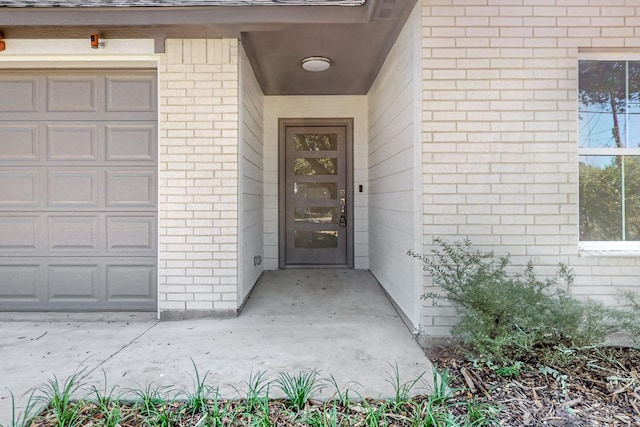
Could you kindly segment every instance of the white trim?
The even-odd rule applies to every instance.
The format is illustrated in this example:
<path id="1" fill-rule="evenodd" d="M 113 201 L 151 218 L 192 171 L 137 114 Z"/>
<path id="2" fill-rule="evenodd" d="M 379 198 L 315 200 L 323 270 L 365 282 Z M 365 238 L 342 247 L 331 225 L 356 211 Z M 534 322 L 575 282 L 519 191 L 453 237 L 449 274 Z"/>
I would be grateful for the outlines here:
<path id="1" fill-rule="evenodd" d="M 420 16 L 418 12 L 421 6 L 419 2 L 414 8 L 405 25 L 411 25 L 413 34 L 411 41 L 413 54 L 414 118 L 414 145 L 413 149 L 414 163 L 413 168 L 414 190 L 414 229 L 413 250 L 422 252 L 424 248 L 423 205 L 423 172 L 422 149 L 422 85 L 422 33 L 423 29 L 420 23 Z M 423 310 L 422 296 L 424 292 L 424 274 L 421 262 L 414 262 L 414 305 L 411 317 L 415 334 L 419 334 L 422 328 Z"/>
<path id="2" fill-rule="evenodd" d="M 625 258 L 634 257 L 640 257 L 640 250 L 585 250 L 581 249 L 577 252 L 579 257 L 627 257 Z"/>
<path id="3" fill-rule="evenodd" d="M 87 69 L 98 68 L 102 69 L 111 68 L 158 68 L 161 54 L 155 54 L 155 41 L 151 39 L 120 39 L 102 40 L 105 44 L 104 48 L 96 49 L 91 49 L 89 35 L 84 39 L 63 39 L 59 40 L 49 39 L 5 39 L 6 50 L 0 54 L 0 68 L 7 69 L 39 69 L 43 68 L 52 69 L 65 69 L 80 68 Z"/>
<path id="4" fill-rule="evenodd" d="M 158 62 L 156 65 L 156 100 L 157 104 L 156 137 L 157 137 L 156 144 L 156 177 L 157 175 L 156 184 L 156 247 L 156 319 L 161 321 L 160 298 L 160 241 L 161 223 L 160 213 L 161 167 L 160 157 L 161 153 L 160 119 L 161 113 L 161 96 L 160 92 L 161 82 L 161 76 L 159 64 Z"/>
<path id="5" fill-rule="evenodd" d="M 578 156 L 640 156 L 640 148 L 625 148 L 605 147 L 600 148 L 579 148 Z"/>
<path id="6" fill-rule="evenodd" d="M 640 51 L 636 50 L 632 50 L 620 51 L 622 50 L 606 52 L 608 51 L 586 51 L 580 50 L 577 57 L 578 61 L 583 60 L 610 61 L 635 61 L 640 60 Z"/>
<path id="7" fill-rule="evenodd" d="M 106 69 L 128 68 L 147 69 L 157 69 L 159 62 L 158 58 L 137 56 L 135 57 L 127 57 L 119 56 L 103 56 L 91 58 L 83 57 L 45 56 L 41 57 L 25 56 L 6 58 L 0 57 L 0 68 L 3 69 Z"/>
<path id="8" fill-rule="evenodd" d="M 0 54 L 0 61 L 3 61 L 13 56 L 24 55 L 32 56 L 35 58 L 52 58 L 60 60 L 62 56 L 72 55 L 76 55 L 85 59 L 87 56 L 96 57 L 106 57 L 117 55 L 116 59 L 120 58 L 120 55 L 146 55 L 155 53 L 155 39 L 100 39 L 100 43 L 104 43 L 104 47 L 96 49 L 91 48 L 89 33 L 85 39 L 15 39 L 5 38 L 6 50 Z"/>
<path id="9" fill-rule="evenodd" d="M 580 255 L 611 256 L 640 256 L 640 241 L 581 241 L 578 246 Z"/>
<path id="10" fill-rule="evenodd" d="M 238 80 L 237 89 L 238 108 L 237 117 L 237 181 L 236 185 L 237 203 L 237 208 L 236 212 L 237 220 L 237 232 L 236 237 L 237 241 L 236 272 L 237 279 L 236 286 L 236 309 L 239 310 L 248 296 L 248 292 L 244 295 L 244 279 L 244 183 L 244 164 L 243 160 L 244 152 L 244 95 L 245 97 L 243 72 L 244 70 L 244 59 L 246 55 L 243 44 L 238 42 L 237 75 Z"/>

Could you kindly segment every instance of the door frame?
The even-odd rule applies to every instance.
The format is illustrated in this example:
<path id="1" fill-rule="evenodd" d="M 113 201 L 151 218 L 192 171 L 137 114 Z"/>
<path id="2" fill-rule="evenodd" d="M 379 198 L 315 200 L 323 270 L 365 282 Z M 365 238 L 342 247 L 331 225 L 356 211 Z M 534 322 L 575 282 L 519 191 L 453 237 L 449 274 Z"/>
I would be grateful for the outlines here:
<path id="1" fill-rule="evenodd" d="M 278 133 L 278 242 L 279 268 L 320 268 L 324 267 L 333 268 L 354 268 L 354 262 L 354 202 L 353 149 L 353 118 L 279 118 Z M 303 126 L 321 126 L 344 127 L 346 132 L 346 181 L 347 201 L 346 205 L 347 211 L 347 265 L 286 265 L 286 240 L 285 233 L 286 217 L 285 213 L 286 205 L 286 184 L 284 174 L 286 167 L 286 144 L 285 131 L 287 127 L 299 127 Z"/>

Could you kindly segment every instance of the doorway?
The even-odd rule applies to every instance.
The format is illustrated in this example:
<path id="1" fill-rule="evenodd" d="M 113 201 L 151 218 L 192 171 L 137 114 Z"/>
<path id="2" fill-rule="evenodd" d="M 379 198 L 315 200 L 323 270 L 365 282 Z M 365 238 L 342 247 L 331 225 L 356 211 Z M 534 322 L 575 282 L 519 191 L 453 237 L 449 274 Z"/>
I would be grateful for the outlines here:
<path id="1" fill-rule="evenodd" d="M 293 267 L 326 266 L 353 268 L 353 159 L 353 119 L 280 119 L 279 128 L 280 150 L 279 185 L 279 250 L 280 268 Z"/>

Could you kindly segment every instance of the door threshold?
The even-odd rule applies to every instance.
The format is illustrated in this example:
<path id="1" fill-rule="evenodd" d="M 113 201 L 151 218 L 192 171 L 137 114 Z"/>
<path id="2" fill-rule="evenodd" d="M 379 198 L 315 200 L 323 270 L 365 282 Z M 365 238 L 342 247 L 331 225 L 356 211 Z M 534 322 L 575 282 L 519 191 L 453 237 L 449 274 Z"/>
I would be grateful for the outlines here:
<path id="1" fill-rule="evenodd" d="M 332 264 L 325 265 L 313 264 L 297 264 L 295 265 L 286 265 L 280 268 L 283 269 L 349 269 L 350 267 L 345 264 L 338 265 Z"/>

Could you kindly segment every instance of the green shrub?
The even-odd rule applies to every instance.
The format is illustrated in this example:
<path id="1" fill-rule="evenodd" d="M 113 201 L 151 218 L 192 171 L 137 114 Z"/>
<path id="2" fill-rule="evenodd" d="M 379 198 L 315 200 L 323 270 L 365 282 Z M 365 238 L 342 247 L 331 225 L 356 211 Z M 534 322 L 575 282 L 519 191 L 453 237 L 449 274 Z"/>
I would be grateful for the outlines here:
<path id="1" fill-rule="evenodd" d="M 471 357 L 491 365 L 508 366 L 521 362 L 537 362 L 552 356 L 558 349 L 583 347 L 601 343 L 617 327 L 624 327 L 624 323 L 633 324 L 631 314 L 607 308 L 598 302 L 577 300 L 570 295 L 569 288 L 573 280 L 572 272 L 562 263 L 553 277 L 541 279 L 536 276 L 533 263 L 529 262 L 523 273 L 510 273 L 511 256 L 495 256 L 493 252 L 482 252 L 472 249 L 470 241 L 466 240 L 452 244 L 436 239 L 439 248 L 433 249 L 431 256 L 420 255 L 410 251 L 409 255 L 419 259 L 424 263 L 424 270 L 432 274 L 435 286 L 442 288 L 443 294 L 431 293 L 423 295 L 423 298 L 432 298 L 436 301 L 445 299 L 451 302 L 460 319 L 451 333 L 461 340 Z"/>

